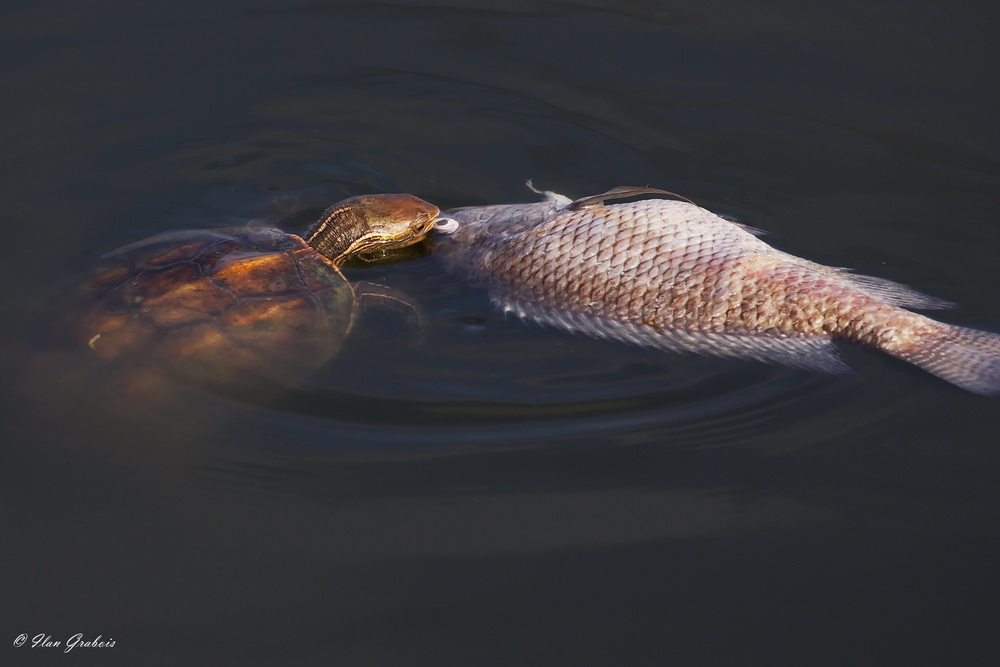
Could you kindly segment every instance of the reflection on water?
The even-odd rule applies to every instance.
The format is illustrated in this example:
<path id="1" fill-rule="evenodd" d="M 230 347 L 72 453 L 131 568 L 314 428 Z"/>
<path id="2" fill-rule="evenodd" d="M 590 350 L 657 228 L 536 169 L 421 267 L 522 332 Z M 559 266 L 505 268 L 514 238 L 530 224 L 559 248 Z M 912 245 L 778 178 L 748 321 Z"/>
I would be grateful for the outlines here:
<path id="1" fill-rule="evenodd" d="M 2 625 L 14 632 L 76 632 L 84 624 L 121 641 L 108 663 L 197 662 L 384 664 L 985 664 L 996 651 L 999 451 L 996 400 L 968 395 L 892 359 L 857 348 L 842 349 L 858 376 L 830 377 L 770 366 L 658 353 L 527 326 L 494 312 L 485 297 L 452 281 L 429 255 L 394 264 L 349 267 L 348 278 L 401 290 L 421 309 L 421 325 L 392 310 L 366 313 L 338 356 L 309 376 L 278 386 L 240 384 L 218 393 L 180 384 L 152 397 L 122 392 L 84 352 L 60 349 L 51 330 L 62 292 L 103 252 L 163 231 L 239 225 L 260 218 L 298 232 L 332 201 L 369 191 L 408 191 L 446 207 L 526 200 L 525 180 L 575 196 L 629 182 L 663 187 L 772 233 L 768 241 L 803 257 L 890 278 L 961 304 L 944 320 L 1000 331 L 995 292 L 999 243 L 995 90 L 982 84 L 996 57 L 982 8 L 882 3 L 700 3 L 660 9 L 644 3 L 519 3 L 518 9 L 355 3 L 238 7 L 222 1 L 88 11 L 55 0 L 6 13 L 12 101 L 2 112 L 9 136 L 0 269 L 7 322 L 1 337 L 4 529 L 13 563 Z"/>

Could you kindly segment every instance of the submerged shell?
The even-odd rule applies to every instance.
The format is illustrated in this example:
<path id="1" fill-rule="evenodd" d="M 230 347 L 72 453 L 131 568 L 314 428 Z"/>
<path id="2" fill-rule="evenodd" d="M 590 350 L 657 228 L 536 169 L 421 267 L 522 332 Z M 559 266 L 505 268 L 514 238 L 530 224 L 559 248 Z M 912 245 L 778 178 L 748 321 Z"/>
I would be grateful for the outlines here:
<path id="1" fill-rule="evenodd" d="M 546 201 L 530 204 L 471 207 L 448 212 L 459 223 L 456 232 L 440 235 L 437 253 L 449 270 L 488 290 L 499 307 L 523 317 L 581 333 L 662 348 L 779 362 L 823 371 L 847 370 L 831 343 L 835 336 L 874 347 L 916 364 L 975 393 L 1000 393 L 1000 335 L 943 324 L 904 308 L 939 308 L 948 304 L 887 280 L 852 274 L 843 269 L 823 266 L 774 249 L 748 229 L 688 202 L 658 199 L 605 204 L 606 199 L 659 192 L 643 188 L 617 188 L 607 193 L 574 201 L 550 193 Z"/>
<path id="2" fill-rule="evenodd" d="M 246 228 L 168 233 L 133 244 L 106 255 L 78 290 L 88 308 L 76 327 L 78 345 L 88 345 L 96 357 L 162 370 L 203 381 L 225 383 L 244 373 L 268 377 L 289 375 L 319 365 L 337 353 L 353 322 L 354 291 L 337 268 L 298 237 L 275 229 Z"/>

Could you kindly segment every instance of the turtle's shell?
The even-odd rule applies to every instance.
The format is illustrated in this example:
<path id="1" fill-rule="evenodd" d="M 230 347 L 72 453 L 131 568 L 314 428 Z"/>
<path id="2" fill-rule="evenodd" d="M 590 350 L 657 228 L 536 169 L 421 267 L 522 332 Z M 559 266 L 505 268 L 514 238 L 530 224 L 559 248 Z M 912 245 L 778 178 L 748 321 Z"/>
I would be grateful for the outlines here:
<path id="1" fill-rule="evenodd" d="M 156 236 L 107 254 L 79 288 L 88 308 L 80 319 L 79 342 L 99 358 L 163 369 L 199 380 L 228 383 L 236 375 L 282 376 L 318 366 L 336 354 L 353 323 L 355 294 L 347 280 L 332 262 L 308 246 L 302 238 L 274 229 L 248 228 L 178 232 Z"/>

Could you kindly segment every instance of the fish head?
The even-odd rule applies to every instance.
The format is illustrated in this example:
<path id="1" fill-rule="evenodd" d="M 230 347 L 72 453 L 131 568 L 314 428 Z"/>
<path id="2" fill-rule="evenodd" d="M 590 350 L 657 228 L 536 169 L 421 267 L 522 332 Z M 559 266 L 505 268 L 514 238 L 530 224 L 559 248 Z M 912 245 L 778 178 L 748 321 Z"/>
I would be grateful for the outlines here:
<path id="1" fill-rule="evenodd" d="M 453 220 L 454 224 L 439 225 L 435 230 L 434 237 L 441 245 L 454 244 L 468 246 L 492 243 L 525 233 L 540 224 L 566 206 L 560 202 L 547 200 L 542 202 L 523 204 L 472 206 L 447 210 L 444 215 L 446 219 Z"/>

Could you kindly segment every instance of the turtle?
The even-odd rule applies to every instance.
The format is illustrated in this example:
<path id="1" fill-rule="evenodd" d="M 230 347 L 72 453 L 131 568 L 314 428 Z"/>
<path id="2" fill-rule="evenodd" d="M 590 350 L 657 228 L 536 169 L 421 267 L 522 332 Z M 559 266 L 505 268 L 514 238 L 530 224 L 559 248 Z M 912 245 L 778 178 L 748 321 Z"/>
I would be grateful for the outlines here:
<path id="1" fill-rule="evenodd" d="M 73 327 L 75 345 L 100 362 L 129 369 L 134 376 L 137 367 L 214 386 L 230 385 L 244 378 L 297 378 L 335 356 L 355 323 L 359 290 L 348 281 L 340 269 L 348 259 L 368 257 L 420 242 L 439 219 L 439 208 L 408 193 L 353 196 L 329 207 L 303 237 L 274 228 L 252 227 L 168 232 L 125 246 L 104 255 L 76 289 L 83 313 Z"/>

